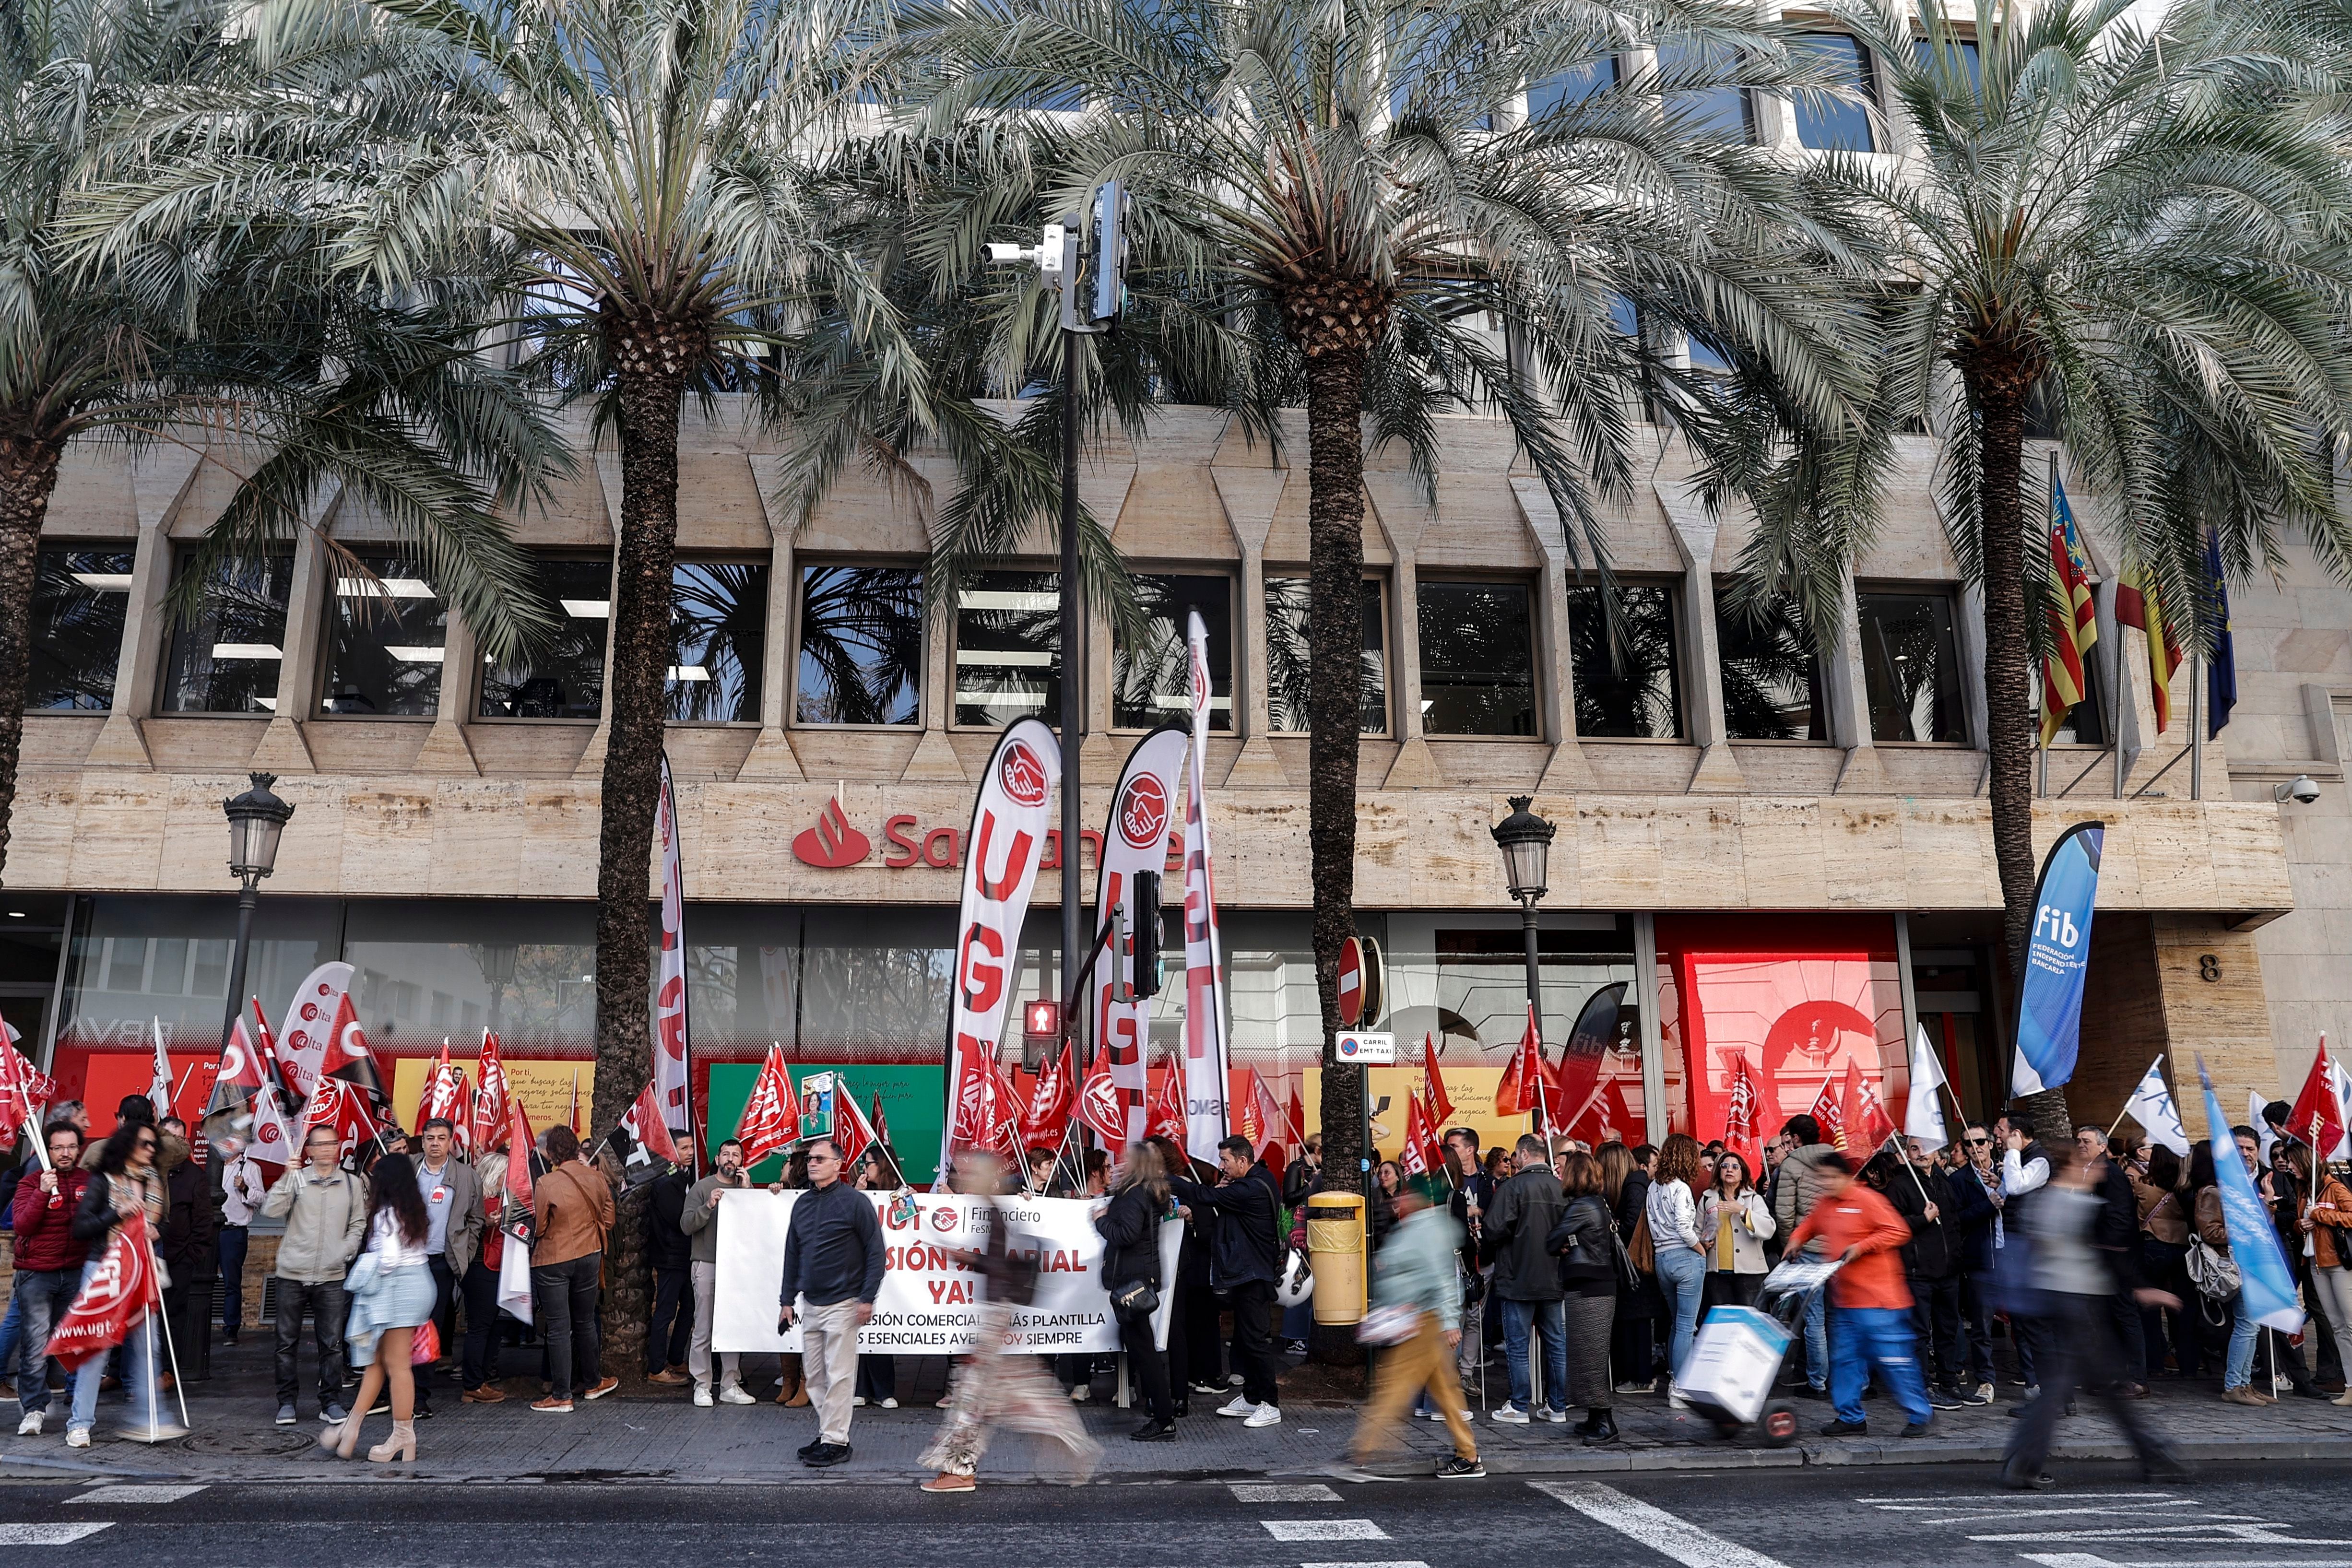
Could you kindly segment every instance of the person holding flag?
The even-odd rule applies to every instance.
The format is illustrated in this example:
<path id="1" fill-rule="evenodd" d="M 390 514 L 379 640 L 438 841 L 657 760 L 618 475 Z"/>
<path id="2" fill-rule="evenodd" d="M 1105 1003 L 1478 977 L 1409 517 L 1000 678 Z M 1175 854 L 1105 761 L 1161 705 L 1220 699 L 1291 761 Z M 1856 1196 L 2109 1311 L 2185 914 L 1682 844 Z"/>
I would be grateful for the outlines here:
<path id="1" fill-rule="evenodd" d="M 0 1369 L 14 1374 L 20 1413 L 19 1436 L 40 1436 L 49 1399 L 46 1365 L 52 1329 L 68 1312 L 84 1276 L 89 1245 L 72 1233 L 72 1224 L 91 1176 L 79 1167 L 83 1138 L 72 1125 L 59 1122 L 47 1129 L 39 1174 L 27 1173 L 16 1186 L 12 1207 L 14 1269 L 10 1312 L 22 1313 L 21 1361 L 0 1357 Z"/>
<path id="2" fill-rule="evenodd" d="M 164 1180 L 157 1164 L 162 1134 L 148 1124 L 126 1120 L 102 1145 L 69 1230 L 89 1250 L 79 1296 L 51 1340 L 50 1353 L 74 1370 L 113 1343 L 122 1345 L 122 1379 L 142 1436 L 155 1440 L 186 1435 L 185 1426 L 166 1426 L 162 1419 L 157 1359 L 163 1285 L 151 1239 L 160 1232 L 165 1204 Z M 67 1440 L 69 1448 L 89 1448 L 101 1382 L 99 1367 L 89 1366 L 74 1379 Z M 110 1322 L 91 1333 L 83 1321 L 85 1304 L 126 1281 L 133 1283 L 121 1291 Z"/>
<path id="3" fill-rule="evenodd" d="M 2301 1221 L 2303 1232 L 2312 1239 L 2312 1291 L 2332 1331 L 2339 1349 L 2352 1347 L 2352 1190 L 2324 1159 L 2315 1166 L 2313 1180 L 2314 1197 Z M 2352 1406 L 2352 1387 L 2333 1400 L 2337 1406 Z"/>

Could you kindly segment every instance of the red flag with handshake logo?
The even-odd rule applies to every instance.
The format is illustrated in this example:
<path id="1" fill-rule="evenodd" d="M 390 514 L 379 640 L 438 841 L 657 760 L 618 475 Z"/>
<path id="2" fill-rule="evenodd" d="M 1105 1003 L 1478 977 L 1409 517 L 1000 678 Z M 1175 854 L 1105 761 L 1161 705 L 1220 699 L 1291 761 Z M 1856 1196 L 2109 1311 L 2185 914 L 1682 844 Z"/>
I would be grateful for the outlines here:
<path id="1" fill-rule="evenodd" d="M 49 1337 L 47 1351 L 70 1372 L 77 1372 L 123 1342 L 131 1327 L 162 1302 L 143 1213 L 132 1212 L 117 1226 L 98 1268 L 89 1276 L 66 1315 Z"/>

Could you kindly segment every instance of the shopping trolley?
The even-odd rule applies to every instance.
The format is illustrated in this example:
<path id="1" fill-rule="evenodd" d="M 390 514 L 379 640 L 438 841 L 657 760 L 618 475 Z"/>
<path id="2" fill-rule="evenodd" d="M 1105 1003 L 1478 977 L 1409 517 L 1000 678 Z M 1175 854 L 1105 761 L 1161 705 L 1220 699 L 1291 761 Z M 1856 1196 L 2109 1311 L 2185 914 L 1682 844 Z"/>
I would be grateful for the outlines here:
<path id="1" fill-rule="evenodd" d="M 1694 1341 L 1676 1390 L 1687 1402 L 1714 1423 L 1720 1437 L 1729 1441 L 1748 1434 L 1767 1448 L 1786 1447 L 1797 1438 L 1800 1425 L 1793 1406 L 1771 1396 L 1787 1354 L 1814 1298 L 1843 1266 L 1841 1260 L 1798 1258 L 1784 1261 L 1765 1277 L 1756 1307 L 1720 1305 L 1710 1309 Z"/>

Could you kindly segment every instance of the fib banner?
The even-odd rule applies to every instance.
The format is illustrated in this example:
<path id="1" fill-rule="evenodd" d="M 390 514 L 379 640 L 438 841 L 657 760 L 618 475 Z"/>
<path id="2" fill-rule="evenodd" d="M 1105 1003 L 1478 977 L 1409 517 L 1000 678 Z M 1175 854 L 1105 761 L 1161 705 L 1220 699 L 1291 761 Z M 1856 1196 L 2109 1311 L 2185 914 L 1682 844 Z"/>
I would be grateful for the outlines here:
<path id="1" fill-rule="evenodd" d="M 958 1196 L 875 1193 L 866 1195 L 875 1204 L 886 1249 L 886 1266 L 874 1315 L 858 1338 L 863 1352 L 944 1354 L 969 1353 L 974 1345 L 981 1311 L 982 1276 L 951 1255 L 984 1247 L 986 1231 L 974 1216 L 989 1200 Z M 1032 1304 L 1013 1309 L 1012 1348 L 1040 1354 L 1111 1353 L 1122 1348 L 1101 1276 L 1102 1239 L 1091 1222 L 1096 1204 L 1076 1199 L 1015 1199 L 1001 1202 L 1011 1251 L 1034 1253 L 1040 1269 Z M 713 1313 L 713 1347 L 723 1352 L 796 1352 L 802 1347 L 799 1323 L 783 1336 L 776 1333 L 784 1247 L 796 1192 L 728 1190 L 721 1195 Z M 1160 1238 L 1163 1280 L 1175 1279 L 1181 1227 L 1164 1221 Z M 1174 1291 L 1164 1291 L 1154 1323 L 1157 1341 L 1164 1348 Z"/>
<path id="2" fill-rule="evenodd" d="M 2012 1078 L 2012 1094 L 2020 1098 L 2069 1082 L 2076 1064 L 2093 916 L 2104 842 L 2104 823 L 2093 821 L 2069 827 L 2049 852 L 2036 884 L 2033 922 L 2024 969 Z"/>

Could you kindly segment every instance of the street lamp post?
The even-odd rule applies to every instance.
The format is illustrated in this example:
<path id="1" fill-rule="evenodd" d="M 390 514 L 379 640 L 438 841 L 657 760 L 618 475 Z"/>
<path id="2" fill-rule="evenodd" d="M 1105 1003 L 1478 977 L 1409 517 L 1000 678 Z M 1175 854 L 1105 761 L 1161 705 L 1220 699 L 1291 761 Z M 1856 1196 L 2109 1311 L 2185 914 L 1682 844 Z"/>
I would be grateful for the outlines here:
<path id="1" fill-rule="evenodd" d="M 224 1049 L 243 1005 L 251 930 L 257 902 L 257 883 L 272 873 L 283 829 L 296 808 L 272 793 L 273 773 L 249 773 L 250 789 L 224 802 L 230 839 L 229 871 L 241 881 L 237 923 L 221 1041 Z"/>
<path id="2" fill-rule="evenodd" d="M 1531 797 L 1511 797 L 1508 801 L 1513 812 L 1490 831 L 1503 856 L 1508 891 L 1522 908 L 1525 943 L 1526 983 L 1528 1003 L 1539 1019 L 1540 1007 L 1537 904 L 1547 893 L 1548 850 L 1557 832 L 1555 824 L 1530 812 Z"/>

